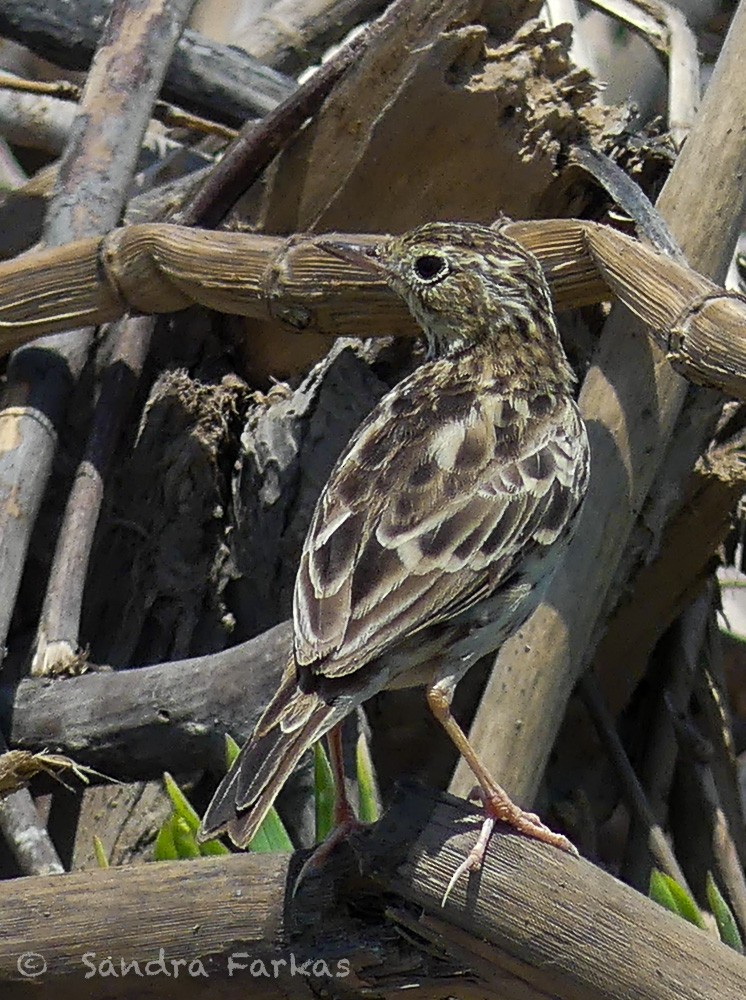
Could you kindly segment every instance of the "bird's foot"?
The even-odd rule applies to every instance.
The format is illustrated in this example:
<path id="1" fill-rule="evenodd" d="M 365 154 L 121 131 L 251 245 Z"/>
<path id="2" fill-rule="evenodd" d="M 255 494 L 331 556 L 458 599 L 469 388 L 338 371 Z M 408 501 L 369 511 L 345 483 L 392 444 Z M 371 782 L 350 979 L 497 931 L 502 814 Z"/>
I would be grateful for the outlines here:
<path id="1" fill-rule="evenodd" d="M 301 884 L 309 875 L 319 871 L 326 863 L 330 856 L 339 845 L 346 841 L 354 834 L 366 829 L 368 825 L 360 822 L 352 812 L 338 820 L 324 841 L 317 846 L 303 864 L 296 878 L 292 893 L 294 898 Z"/>
<path id="2" fill-rule="evenodd" d="M 445 905 L 451 891 L 463 874 L 480 869 L 496 822 L 506 824 L 525 836 L 548 844 L 578 857 L 579 852 L 567 837 L 553 831 L 543 823 L 537 814 L 523 810 L 504 795 L 486 792 L 480 787 L 473 789 L 469 798 L 481 801 L 485 811 L 485 819 L 475 844 L 465 859 L 458 867 L 450 879 L 442 900 L 441 906 Z"/>

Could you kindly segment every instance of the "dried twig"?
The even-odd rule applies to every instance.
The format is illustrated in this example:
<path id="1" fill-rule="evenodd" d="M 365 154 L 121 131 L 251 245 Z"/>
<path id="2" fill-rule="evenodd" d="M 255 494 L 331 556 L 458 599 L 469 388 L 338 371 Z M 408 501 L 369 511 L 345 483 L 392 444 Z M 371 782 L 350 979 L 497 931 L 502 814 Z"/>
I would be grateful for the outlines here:
<path id="1" fill-rule="evenodd" d="M 665 222 L 636 182 L 606 155 L 596 150 L 577 147 L 570 152 L 570 159 L 591 175 L 607 192 L 617 204 L 634 222 L 639 236 L 648 240 L 655 249 L 666 254 L 682 264 L 687 264 L 685 259 L 672 236 Z"/>
<path id="2" fill-rule="evenodd" d="M 18 94 L 42 96 L 68 102 L 80 102 L 82 95 L 82 87 L 67 81 L 44 81 L 30 80 L 0 71 L 0 97 L 8 90 Z M 184 111 L 164 101 L 157 100 L 153 107 L 153 119 L 172 127 L 188 128 L 194 131 L 230 140 L 236 138 L 236 131 L 223 125 Z M 169 142 L 162 136 L 158 136 L 163 148 L 167 148 Z M 180 143 L 173 143 L 174 148 L 180 148 Z M 29 133 L 33 136 L 33 130 L 29 128 Z M 72 110 L 72 118 L 76 114 Z"/>
<path id="3" fill-rule="evenodd" d="M 115 346 L 112 358 L 102 378 L 91 430 L 84 456 L 77 470 L 68 499 L 48 583 L 31 663 L 31 675 L 42 676 L 70 671 L 79 660 L 79 627 L 89 560 L 103 496 L 104 485 L 114 452 L 148 353 L 155 321 L 148 316 L 120 320 L 114 334 Z"/>
<path id="4" fill-rule="evenodd" d="M 695 773 L 700 792 L 710 811 L 707 825 L 711 833 L 709 844 L 717 870 L 742 929 L 746 930 L 746 878 L 743 873 L 746 862 L 746 823 L 739 785 L 731 725 L 722 667 L 721 639 L 711 599 L 704 640 L 704 669 L 697 674 L 696 695 L 701 714 L 704 736 L 713 750 L 710 759 L 704 764 L 695 764 Z"/>
<path id="5" fill-rule="evenodd" d="M 689 27 L 684 14 L 675 5 L 664 0 L 588 0 L 589 4 L 622 21 L 637 31 L 664 57 L 668 59 L 669 75 L 669 129 L 673 139 L 680 146 L 686 137 L 693 123 L 700 99 L 700 80 L 698 50 L 696 37 Z"/>
<path id="6" fill-rule="evenodd" d="M 165 98 L 216 121 L 239 127 L 248 119 L 267 113 L 296 89 L 294 81 L 262 64 L 236 47 L 214 43 L 201 34 L 187 29 L 182 33 L 165 76 L 163 91 Z M 111 0 L 78 0 L 73 4 L 43 0 L 3 0 L 0 10 L 0 34 L 14 40 L 59 66 L 77 70 L 87 69 L 98 42 L 98 38 L 111 8 Z"/>
<path id="7" fill-rule="evenodd" d="M 337 262 L 315 244 L 316 237 L 281 238 L 229 232 L 211 233 L 152 223 L 116 230 L 102 241 L 88 241 L 51 251 L 40 251 L 0 265 L 0 330 L 9 346 L 44 331 L 68 328 L 76 322 L 103 322 L 119 317 L 126 308 L 144 313 L 176 311 L 194 303 L 222 311 L 273 321 L 289 330 L 343 335 L 417 335 L 418 328 L 400 299 L 383 282 L 351 264 Z M 740 397 L 746 396 L 746 301 L 668 258 L 607 227 L 573 220 L 544 220 L 508 224 L 503 230 L 537 254 L 546 271 L 559 309 L 609 298 L 609 289 L 652 328 L 649 332 L 666 352 L 668 360 L 691 379 Z M 358 243 L 372 239 L 358 234 Z"/>
<path id="8" fill-rule="evenodd" d="M 71 774 L 86 785 L 92 776 L 100 776 L 99 772 L 79 764 L 67 756 L 40 751 L 36 753 L 20 750 L 13 750 L 0 754 L 0 799 L 20 789 L 26 788 L 31 779 L 39 774 L 48 774 L 67 788 L 63 775 Z"/>
<path id="9" fill-rule="evenodd" d="M 743 439 L 739 437 L 736 442 L 715 448 L 698 461 L 677 508 L 665 527 L 655 557 L 642 566 L 636 561 L 628 600 L 620 603 L 607 623 L 594 658 L 594 668 L 602 684 L 606 701 L 614 716 L 622 711 L 642 677 L 653 649 L 667 629 L 695 598 L 713 569 L 718 549 L 731 529 L 733 513 L 746 487 L 746 465 L 743 458 Z M 650 525 L 646 512 L 644 523 Z"/>
<path id="10" fill-rule="evenodd" d="M 349 30 L 375 16 L 387 5 L 387 0 L 274 0 L 270 9 L 247 9 L 237 31 L 237 42 L 261 62 L 283 72 L 294 75 L 320 57 L 334 44 L 344 37 Z"/>
<path id="11" fill-rule="evenodd" d="M 254 639 L 218 653 L 129 670 L 90 671 L 82 675 L 53 681 L 31 678 L 22 680 L 15 690 L 3 690 L 2 722 L 14 747 L 37 752 L 50 747 L 125 781 L 160 777 L 164 769 L 179 772 L 208 767 L 219 772 L 224 765 L 224 737 L 227 732 L 238 740 L 246 739 L 277 685 L 291 644 L 291 624 L 286 621 Z"/>
<path id="12" fill-rule="evenodd" d="M 69 138 L 78 111 L 72 101 L 45 94 L 34 94 L 6 87 L 4 81 L 8 74 L 2 74 L 0 85 L 0 133 L 11 142 L 24 148 L 40 149 L 50 153 L 58 154 L 62 152 Z M 149 127 L 143 139 L 143 149 L 162 155 L 172 150 L 183 149 L 183 145 Z"/>
<path id="13" fill-rule="evenodd" d="M 687 887 L 686 879 L 654 813 L 645 791 L 630 762 L 623 745 L 617 733 L 613 718 L 607 708 L 593 675 L 590 671 L 580 680 L 579 689 L 583 702 L 592 718 L 604 747 L 610 758 L 622 786 L 625 798 L 633 816 L 643 828 L 647 847 L 660 868 L 683 886 Z"/>
<path id="14" fill-rule="evenodd" d="M 670 669 L 657 709 L 641 766 L 641 777 L 656 820 L 661 825 L 665 825 L 668 809 L 668 800 L 678 755 L 675 717 L 687 717 L 698 666 L 698 662 L 711 608 L 711 592 L 707 587 L 681 617 L 673 630 L 672 640 L 665 657 Z M 648 827 L 639 817 L 634 817 L 625 853 L 624 880 L 643 891 L 647 885 L 650 867 L 650 856 L 647 843 Z"/>

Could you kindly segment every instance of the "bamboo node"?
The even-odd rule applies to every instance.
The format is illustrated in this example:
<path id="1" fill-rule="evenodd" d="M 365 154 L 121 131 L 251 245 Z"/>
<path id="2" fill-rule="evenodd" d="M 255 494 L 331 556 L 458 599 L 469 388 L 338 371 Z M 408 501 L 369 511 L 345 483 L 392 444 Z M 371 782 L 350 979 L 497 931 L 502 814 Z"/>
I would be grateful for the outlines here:
<path id="1" fill-rule="evenodd" d="M 125 231 L 124 227 L 119 227 L 106 234 L 100 241 L 97 257 L 100 272 L 103 276 L 109 289 L 122 309 L 122 311 L 126 311 L 128 307 L 127 297 L 117 277 L 117 261 L 121 238 Z"/>
<path id="2" fill-rule="evenodd" d="M 712 305 L 721 301 L 731 302 L 736 301 L 746 304 L 746 296 L 739 293 L 719 289 L 712 291 L 706 291 L 687 302 L 675 320 L 669 325 L 667 333 L 667 356 L 670 362 L 688 362 L 690 357 L 688 342 L 692 325 L 705 310 Z"/>

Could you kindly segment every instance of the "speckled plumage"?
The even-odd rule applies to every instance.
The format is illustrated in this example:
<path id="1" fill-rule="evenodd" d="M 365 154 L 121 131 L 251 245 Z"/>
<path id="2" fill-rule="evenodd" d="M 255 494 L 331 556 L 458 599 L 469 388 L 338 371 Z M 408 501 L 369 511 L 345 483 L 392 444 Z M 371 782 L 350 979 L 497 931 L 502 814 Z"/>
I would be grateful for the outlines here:
<path id="1" fill-rule="evenodd" d="M 448 706 L 455 684 L 474 661 L 496 647 L 530 615 L 559 559 L 587 487 L 588 449 L 584 426 L 572 396 L 573 377 L 556 330 L 548 288 L 537 261 L 519 245 L 492 230 L 476 225 L 432 223 L 366 250 L 329 242 L 329 251 L 380 270 L 420 322 L 428 342 L 428 360 L 387 395 L 362 424 L 339 459 L 316 506 L 298 569 L 294 600 L 294 651 L 279 689 L 233 769 L 220 786 L 202 824 L 203 837 L 225 831 L 241 845 L 250 839 L 303 750 L 362 702 L 383 688 L 426 684 L 431 706 L 448 730 Z"/>

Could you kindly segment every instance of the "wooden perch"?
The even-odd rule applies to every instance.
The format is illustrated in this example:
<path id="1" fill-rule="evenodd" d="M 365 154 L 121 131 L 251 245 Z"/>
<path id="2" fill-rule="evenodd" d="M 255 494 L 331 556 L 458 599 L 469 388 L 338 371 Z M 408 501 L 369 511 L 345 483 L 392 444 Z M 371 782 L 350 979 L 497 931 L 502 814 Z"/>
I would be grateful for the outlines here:
<path id="1" fill-rule="evenodd" d="M 292 898 L 299 857 L 246 855 L 130 867 L 0 883 L 0 980 L 5 998 L 26 997 L 32 977 L 38 998 L 106 997 L 143 997 L 148 987 L 160 997 L 203 995 L 209 980 L 211 996 L 232 997 L 332 996 L 393 998 L 416 985 L 418 997 L 500 998 L 586 1000 L 602 996 L 607 1000 L 740 1000 L 746 992 L 746 961 L 733 951 L 590 864 L 511 834 L 494 834 L 483 871 L 458 884 L 444 909 L 440 904 L 449 876 L 477 834 L 479 813 L 457 800 L 413 786 L 403 788 L 382 820 L 356 840 L 350 851 L 337 850 L 318 877 L 308 878 Z M 122 976 L 121 961 L 139 963 L 140 972 Z M 311 976 L 291 975 L 294 967 L 307 963 Z M 110 967 L 120 976 L 100 975 Z"/>
<path id="2" fill-rule="evenodd" d="M 111 321 L 128 309 L 145 313 L 177 311 L 196 303 L 224 312 L 273 321 L 286 330 L 354 336 L 413 335 L 418 331 L 403 302 L 382 282 L 350 264 L 340 262 L 319 248 L 316 236 L 285 238 L 200 230 L 148 223 L 116 230 L 103 239 L 79 241 L 57 249 L 39 251 L 0 266 L 0 335 L 6 351 L 35 337 L 79 325 Z M 570 220 L 509 223 L 504 230 L 536 254 L 546 270 L 558 309 L 583 305 L 615 295 L 649 326 L 673 365 L 689 379 L 746 400 L 746 302 L 667 257 L 614 230 L 592 223 Z M 375 237 L 348 237 L 365 242 Z"/>

